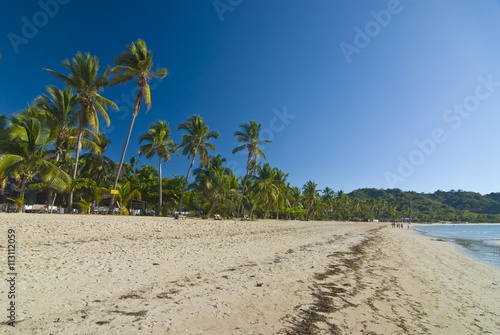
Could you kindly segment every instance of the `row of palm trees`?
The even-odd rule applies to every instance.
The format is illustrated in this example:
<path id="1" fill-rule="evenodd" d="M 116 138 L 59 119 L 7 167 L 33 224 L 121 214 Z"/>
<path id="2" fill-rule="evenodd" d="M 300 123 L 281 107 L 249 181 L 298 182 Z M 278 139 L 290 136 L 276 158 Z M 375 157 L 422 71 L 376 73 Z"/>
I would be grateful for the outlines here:
<path id="1" fill-rule="evenodd" d="M 153 195 L 158 197 L 157 213 L 162 213 L 162 205 L 167 204 L 167 211 L 178 208 L 183 194 L 187 191 L 187 202 L 184 209 L 204 212 L 204 216 L 210 216 L 216 211 L 224 215 L 243 215 L 263 217 L 310 219 L 334 219 L 343 220 L 355 217 L 391 217 L 391 212 L 386 203 L 351 199 L 341 192 L 336 193 L 328 187 L 321 191 L 314 182 L 308 181 L 302 188 L 292 187 L 287 181 L 288 174 L 266 163 L 258 163 L 255 155 L 248 155 L 247 164 L 249 171 L 244 177 L 237 177 L 225 164 L 225 159 L 219 155 L 210 156 L 207 151 L 217 149 L 208 140 L 217 134 L 207 128 L 200 116 L 193 116 L 186 122 L 179 125 L 178 129 L 189 130 L 179 146 L 170 139 L 170 128 L 165 121 L 155 121 L 139 139 L 140 145 L 139 154 L 149 158 L 158 157 L 158 170 L 146 165 L 139 169 L 125 163 L 127 173 L 117 185 L 117 202 L 123 205 L 134 199 L 139 199 L 155 184 L 159 190 Z M 102 132 L 85 138 L 89 151 L 81 156 L 78 178 L 70 179 L 69 173 L 74 162 L 66 149 L 55 150 L 57 138 L 48 126 L 48 118 L 36 108 L 29 108 L 12 119 L 8 131 L 0 133 L 9 139 L 2 141 L 2 165 L 9 167 L 1 170 L 5 175 L 16 177 L 20 183 L 20 198 L 22 198 L 28 181 L 33 180 L 39 181 L 36 185 L 40 185 L 56 194 L 69 192 L 68 185 L 80 196 L 77 203 L 84 212 L 88 212 L 92 203 L 99 203 L 103 195 L 111 192 L 115 169 L 114 163 L 103 155 L 109 141 Z M 190 163 L 186 177 L 162 178 L 161 167 L 163 162 L 168 162 L 175 151 L 190 148 L 185 153 Z M 252 129 L 250 142 L 259 143 L 260 123 L 241 124 L 241 129 Z M 191 184 L 185 184 L 198 154 L 200 158 L 200 166 L 193 170 L 194 180 Z M 258 143 L 250 148 L 264 154 Z M 6 164 L 13 159 L 19 164 Z M 127 212 L 126 207 L 122 207 L 123 213 Z M 234 133 L 239 137 L 242 131 Z M 70 134 L 76 130 L 70 128 Z M 164 193 L 169 198 L 163 199 Z"/>
<path id="2" fill-rule="evenodd" d="M 111 70 L 108 66 L 102 74 L 98 73 L 100 69 L 98 57 L 78 52 L 72 60 L 64 60 L 62 65 L 69 73 L 65 74 L 49 69 L 45 69 L 63 82 L 65 89 L 61 90 L 55 87 L 47 87 L 47 93 L 36 99 L 33 110 L 38 109 L 42 118 L 46 121 L 50 134 L 47 138 L 54 140 L 54 156 L 57 163 L 64 153 L 69 153 L 68 146 L 75 150 L 72 179 L 76 179 L 79 171 L 79 163 L 81 150 L 85 148 L 97 153 L 97 149 L 92 147 L 93 143 L 88 139 L 99 132 L 99 116 L 110 126 L 110 120 L 106 110 L 112 108 L 118 110 L 118 106 L 112 101 L 99 94 L 108 86 L 126 83 L 135 79 L 138 89 L 127 137 L 123 149 L 121 158 L 112 188 L 116 189 L 135 119 L 144 100 L 148 110 L 151 105 L 151 98 L 149 82 L 154 77 L 164 78 L 168 72 L 165 68 L 152 72 L 152 52 L 148 50 L 145 42 L 140 39 L 126 47 L 126 52 L 119 55 L 115 60 L 115 65 Z M 0 163 L 0 171 L 7 171 L 11 174 L 20 169 L 18 161 L 15 165 L 16 155 L 15 150 L 9 150 L 7 143 L 1 143 L 2 159 Z M 74 188 L 69 187 L 68 208 L 72 208 Z M 15 134 L 11 134 L 5 141 L 14 140 Z M 111 210 L 115 202 L 111 201 Z"/>
<path id="3" fill-rule="evenodd" d="M 313 219 L 317 218 L 334 219 L 386 215 L 390 212 L 384 204 L 374 204 L 351 201 L 341 192 L 336 194 L 327 187 L 322 194 L 314 182 L 308 181 L 302 188 L 292 187 L 287 181 L 288 174 L 269 164 L 259 162 L 260 158 L 267 158 L 261 146 L 272 141 L 260 139 L 261 124 L 253 120 L 242 124 L 234 134 L 239 145 L 232 152 L 247 151 L 246 172 L 245 176 L 237 176 L 224 164 L 226 160 L 219 155 L 210 155 L 216 148 L 211 141 L 219 138 L 219 132 L 210 129 L 201 116 L 195 114 L 177 126 L 177 130 L 184 132 L 180 143 L 176 144 L 170 139 L 171 131 L 166 121 L 156 121 L 139 138 L 140 145 L 138 154 L 148 159 L 157 157 L 158 169 L 147 166 L 135 168 L 135 156 L 128 165 L 125 158 L 135 121 L 143 103 L 148 111 L 151 107 L 150 79 L 164 78 L 169 71 L 163 68 L 153 71 L 152 53 L 144 41 L 140 39 L 126 47 L 125 51 L 116 58 L 114 68 L 107 67 L 101 74 L 98 57 L 77 52 L 75 57 L 62 63 L 67 73 L 46 69 L 65 84 L 63 90 L 53 86 L 47 86 L 47 92 L 36 98 L 30 107 L 8 120 L 0 116 L 0 192 L 4 190 L 8 180 L 15 181 L 12 185 L 19 195 L 14 201 L 21 210 L 27 188 L 35 187 L 48 192 L 48 203 L 53 205 L 57 202 L 71 211 L 74 202 L 85 212 L 89 212 L 92 204 L 99 204 L 106 194 L 111 194 L 109 211 L 113 212 L 114 206 L 119 205 L 121 213 L 126 213 L 130 200 L 148 197 L 148 207 L 155 207 L 157 215 L 172 210 L 194 210 L 210 217 L 215 211 L 227 215 Z M 98 128 L 101 119 L 109 126 L 111 121 L 107 113 L 109 109 L 118 109 L 116 104 L 101 94 L 106 87 L 126 83 L 134 80 L 138 88 L 130 123 L 118 166 L 104 155 L 110 141 Z M 170 161 L 173 154 L 183 154 L 189 164 L 185 177 L 163 178 L 162 164 Z M 153 206 L 149 194 L 157 194 L 157 204 Z M 152 193 L 151 187 L 155 182 L 158 190 Z M 194 168 L 198 159 L 200 167 Z"/>

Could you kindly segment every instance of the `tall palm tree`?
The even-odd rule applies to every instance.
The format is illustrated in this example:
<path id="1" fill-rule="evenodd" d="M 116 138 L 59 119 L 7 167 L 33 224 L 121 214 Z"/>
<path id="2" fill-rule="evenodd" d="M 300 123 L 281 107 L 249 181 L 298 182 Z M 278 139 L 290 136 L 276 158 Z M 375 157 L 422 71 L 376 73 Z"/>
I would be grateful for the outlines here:
<path id="1" fill-rule="evenodd" d="M 317 190 L 317 184 L 310 180 L 306 182 L 306 183 L 303 187 L 303 192 L 304 200 L 306 203 L 306 208 L 308 211 L 306 220 L 307 219 L 308 221 L 310 217 L 313 212 L 313 207 L 316 203 L 319 198 L 319 190 Z"/>
<path id="2" fill-rule="evenodd" d="M 260 140 L 260 132 L 262 125 L 253 120 L 248 123 L 241 123 L 239 127 L 243 129 L 235 132 L 234 135 L 237 136 L 237 141 L 243 144 L 233 149 L 232 154 L 247 149 L 248 151 L 247 161 L 246 168 L 247 169 L 246 174 L 248 175 L 252 169 L 252 166 L 255 166 L 257 162 L 261 155 L 266 159 L 265 153 L 258 145 L 266 143 L 271 143 L 271 140 Z"/>
<path id="3" fill-rule="evenodd" d="M 113 108 L 118 110 L 118 106 L 112 101 L 98 94 L 108 85 L 107 72 L 107 68 L 102 75 L 99 75 L 99 59 L 95 56 L 91 56 L 89 52 L 84 55 L 78 51 L 72 61 L 64 60 L 62 64 L 69 72 L 67 76 L 53 70 L 45 69 L 59 79 L 69 88 L 73 89 L 76 93 L 76 99 L 80 107 L 78 113 L 78 123 L 75 163 L 72 176 L 74 180 L 77 175 L 79 158 L 82 145 L 82 138 L 84 133 L 84 129 L 89 126 L 96 132 L 99 130 L 99 124 L 98 113 L 103 118 L 108 126 L 110 125 L 110 120 L 105 108 Z M 73 199 L 73 192 L 71 191 L 69 196 L 68 203 L 69 210 L 71 210 Z"/>
<path id="4" fill-rule="evenodd" d="M 214 150 L 217 148 L 212 144 L 208 142 L 213 138 L 216 139 L 220 136 L 217 131 L 210 130 L 208 126 L 204 121 L 203 118 L 198 115 L 194 115 L 188 118 L 187 122 L 179 124 L 178 130 L 185 130 L 188 134 L 183 134 L 181 144 L 179 144 L 178 148 L 183 148 L 182 154 L 185 155 L 187 160 L 191 159 L 191 161 L 186 175 L 184 187 L 179 202 L 179 212 L 182 211 L 183 201 L 184 196 L 188 183 L 191 171 L 198 155 L 199 155 L 202 167 L 206 167 L 208 165 L 209 157 L 208 150 Z"/>
<path id="5" fill-rule="evenodd" d="M 115 67 L 110 71 L 114 76 L 111 80 L 110 85 L 124 84 L 136 79 L 137 90 L 138 89 L 134 104 L 134 107 L 128 130 L 127 136 L 124 144 L 113 187 L 116 187 L 122 168 L 135 120 L 141 107 L 141 103 L 144 101 L 147 107 L 147 111 L 149 111 L 152 103 L 149 82 L 153 77 L 164 78 L 168 72 L 166 68 L 161 68 L 153 72 L 150 71 L 153 65 L 152 52 L 148 49 L 144 40 L 139 39 L 126 47 L 126 51 L 115 58 Z M 114 205 L 114 194 L 110 207 L 111 212 Z"/>
<path id="6" fill-rule="evenodd" d="M 159 186 L 159 199 L 157 215 L 161 215 L 162 207 L 162 162 L 170 162 L 171 157 L 171 153 L 175 153 L 176 144 L 170 138 L 170 129 L 167 122 L 163 121 L 157 121 L 151 125 L 148 132 L 141 135 L 139 139 L 139 144 L 145 141 L 148 142 L 139 147 L 139 155 L 145 155 L 146 158 L 151 158 L 156 155 L 158 156 Z"/>
<path id="7" fill-rule="evenodd" d="M 78 108 L 77 98 L 72 89 L 68 88 L 61 90 L 53 86 L 46 86 L 47 93 L 40 96 L 35 99 L 35 105 L 44 115 L 46 120 L 46 124 L 50 132 L 50 134 L 54 139 L 54 153 L 56 165 L 61 166 L 57 163 L 64 156 L 68 157 L 70 151 L 69 147 L 70 141 L 74 145 L 75 139 L 77 116 L 76 112 Z M 50 191 L 48 197 L 52 209 L 56 198 L 57 194 Z"/>
<path id="8" fill-rule="evenodd" d="M 50 163 L 47 159 L 49 155 L 48 150 L 48 145 L 50 137 L 43 124 L 43 118 L 37 118 L 38 111 L 30 106 L 26 112 L 14 118 L 11 123 L 8 139 L 0 141 L 0 174 L 9 175 L 13 175 L 19 178 L 20 183 L 19 190 L 19 199 L 24 199 L 27 183 L 37 176 L 42 182 L 47 183 L 50 188 L 61 192 L 67 190 L 71 182 L 71 178 L 54 164 Z M 22 207 L 17 209 L 22 210 Z"/>

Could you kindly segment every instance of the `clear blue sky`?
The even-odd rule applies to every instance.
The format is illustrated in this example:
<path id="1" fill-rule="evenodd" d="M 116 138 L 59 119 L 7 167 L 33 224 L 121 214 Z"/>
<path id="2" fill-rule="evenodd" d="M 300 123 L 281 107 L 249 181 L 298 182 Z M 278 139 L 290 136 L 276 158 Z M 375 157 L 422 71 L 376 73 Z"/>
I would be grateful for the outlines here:
<path id="1" fill-rule="evenodd" d="M 237 143 L 233 135 L 239 124 L 255 120 L 263 124 L 266 137 L 274 141 L 264 147 L 269 163 L 290 174 L 290 184 L 301 187 L 307 180 L 313 180 L 322 188 L 349 191 L 363 187 L 390 188 L 428 192 L 439 190 L 461 189 L 486 193 L 500 191 L 500 2 L 492 0 L 405 0 L 397 1 L 351 0 L 247 0 L 109 1 L 53 0 L 31 1 L 24 0 L 6 3 L 0 15 L 1 54 L 0 113 L 10 115 L 23 109 L 49 85 L 62 85 L 43 67 L 65 72 L 60 63 L 80 50 L 98 56 L 103 68 L 136 39 L 143 38 L 154 53 L 154 62 L 171 73 L 152 90 L 153 107 L 148 114 L 141 111 L 136 123 L 127 156 L 137 155 L 137 139 L 156 119 L 169 122 L 174 140 L 179 141 L 182 134 L 176 126 L 195 113 L 203 116 L 210 127 L 222 134 L 214 143 L 235 171 L 244 171 L 246 154 L 230 154 Z M 106 89 L 102 95 L 119 103 L 121 112 L 109 111 L 112 128 L 102 127 L 112 140 L 109 157 L 118 161 L 129 121 L 130 109 L 123 95 L 134 95 L 134 83 Z M 166 174 L 185 174 L 188 165 L 181 155 L 163 166 Z M 140 163 L 157 164 L 142 157 Z"/>

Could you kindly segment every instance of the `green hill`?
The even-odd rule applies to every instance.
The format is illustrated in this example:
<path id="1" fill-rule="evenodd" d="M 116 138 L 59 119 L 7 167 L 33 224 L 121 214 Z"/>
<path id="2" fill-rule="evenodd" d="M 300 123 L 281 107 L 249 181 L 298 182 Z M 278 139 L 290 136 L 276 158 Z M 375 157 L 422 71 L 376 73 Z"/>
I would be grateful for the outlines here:
<path id="1" fill-rule="evenodd" d="M 403 191 L 399 189 L 380 189 L 367 188 L 355 190 L 347 195 L 351 198 L 359 200 L 364 203 L 377 201 L 389 209 L 384 208 L 382 212 L 384 216 L 390 217 L 390 210 L 392 210 L 392 216 L 397 215 L 397 219 L 404 218 L 409 218 L 415 221 L 445 221 L 468 222 L 500 222 L 500 193 L 491 193 L 486 195 L 482 195 L 478 193 L 459 190 L 443 191 L 439 190 L 433 193 L 419 193 L 411 191 Z"/>

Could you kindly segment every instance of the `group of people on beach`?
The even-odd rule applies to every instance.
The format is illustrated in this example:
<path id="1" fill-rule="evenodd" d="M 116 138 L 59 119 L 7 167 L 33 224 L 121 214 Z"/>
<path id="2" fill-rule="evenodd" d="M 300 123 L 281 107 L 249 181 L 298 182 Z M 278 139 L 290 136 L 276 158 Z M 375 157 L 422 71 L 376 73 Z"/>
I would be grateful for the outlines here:
<path id="1" fill-rule="evenodd" d="M 392 222 L 391 225 L 392 228 L 404 229 L 404 225 L 405 224 L 401 223 Z M 410 226 L 410 225 L 408 222 L 407 227 L 408 230 Z"/>

